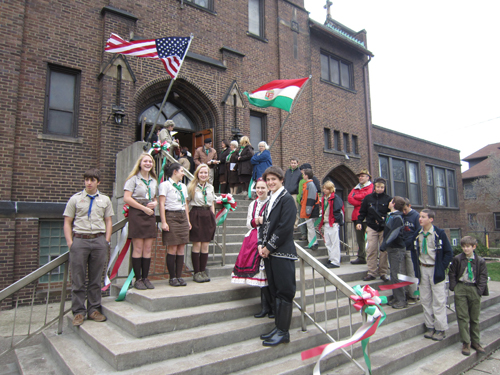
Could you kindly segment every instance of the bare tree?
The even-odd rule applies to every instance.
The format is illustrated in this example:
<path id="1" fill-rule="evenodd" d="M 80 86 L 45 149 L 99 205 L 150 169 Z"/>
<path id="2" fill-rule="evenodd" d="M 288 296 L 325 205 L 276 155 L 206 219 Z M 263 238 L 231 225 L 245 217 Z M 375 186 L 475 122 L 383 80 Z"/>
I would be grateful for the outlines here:
<path id="1" fill-rule="evenodd" d="M 495 211 L 500 209 L 500 155 L 491 154 L 487 160 L 490 167 L 490 171 L 488 175 L 478 179 L 473 182 L 473 191 L 478 200 L 483 200 L 489 208 Z"/>

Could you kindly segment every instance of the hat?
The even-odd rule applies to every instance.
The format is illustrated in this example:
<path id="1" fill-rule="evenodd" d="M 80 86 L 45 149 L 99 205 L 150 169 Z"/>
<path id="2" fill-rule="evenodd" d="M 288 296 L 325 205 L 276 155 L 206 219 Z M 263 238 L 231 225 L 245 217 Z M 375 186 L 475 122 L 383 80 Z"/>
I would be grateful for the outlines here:
<path id="1" fill-rule="evenodd" d="M 369 176 L 371 179 L 372 177 L 369 171 L 367 170 L 369 169 L 362 169 L 361 172 L 360 172 L 356 175 L 358 176 L 362 174 L 365 174 Z"/>
<path id="2" fill-rule="evenodd" d="M 204 141 L 205 144 L 210 143 L 212 143 L 212 139 L 210 138 L 206 138 Z"/>
<path id="3" fill-rule="evenodd" d="M 174 126 L 175 126 L 175 124 L 173 120 L 167 120 L 164 124 L 165 127 Z"/>

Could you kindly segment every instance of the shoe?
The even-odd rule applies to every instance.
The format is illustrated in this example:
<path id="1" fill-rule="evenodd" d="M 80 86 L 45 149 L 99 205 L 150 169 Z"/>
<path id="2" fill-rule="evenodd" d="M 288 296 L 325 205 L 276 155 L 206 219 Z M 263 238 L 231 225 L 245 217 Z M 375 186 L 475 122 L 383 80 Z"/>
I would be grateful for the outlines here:
<path id="1" fill-rule="evenodd" d="M 255 318 L 262 318 L 269 314 L 269 316 L 273 315 L 271 305 L 271 296 L 268 287 L 259 288 L 261 289 L 261 310 L 259 313 L 254 315 Z"/>
<path id="2" fill-rule="evenodd" d="M 397 309 L 402 309 L 407 307 L 407 303 L 404 301 L 399 301 L 397 302 L 396 302 L 392 304 L 392 308 Z"/>
<path id="3" fill-rule="evenodd" d="M 300 240 L 307 240 L 307 236 L 306 235 L 302 235 L 301 237 L 300 235 Z"/>
<path id="4" fill-rule="evenodd" d="M 185 286 L 187 285 L 186 281 L 182 278 L 178 278 L 177 281 L 178 279 L 179 286 Z"/>
<path id="5" fill-rule="evenodd" d="M 73 323 L 72 321 L 73 326 L 79 326 L 83 324 L 84 322 L 84 316 L 82 314 L 78 314 L 74 316 Z"/>
<path id="6" fill-rule="evenodd" d="M 202 283 L 206 281 L 205 280 L 201 272 L 197 272 L 199 273 L 195 273 L 193 277 L 193 280 L 198 283 Z"/>
<path id="7" fill-rule="evenodd" d="M 290 341 L 290 336 L 288 331 L 283 331 L 279 329 L 277 329 L 276 333 L 271 337 L 263 342 L 263 346 L 276 346 L 282 343 L 289 343 Z"/>
<path id="8" fill-rule="evenodd" d="M 315 251 L 318 250 L 318 244 L 315 244 L 313 245 L 308 249 Z"/>
<path id="9" fill-rule="evenodd" d="M 180 286 L 180 284 L 177 278 L 172 278 L 174 279 L 169 279 L 169 285 L 172 286 L 176 287 Z"/>
<path id="10" fill-rule="evenodd" d="M 388 302 L 387 304 L 388 306 L 392 306 L 396 301 L 394 297 L 393 296 L 389 296 L 388 298 Z"/>
<path id="11" fill-rule="evenodd" d="M 97 322 L 103 322 L 107 320 L 106 316 L 102 314 L 97 310 L 96 309 L 93 313 L 88 316 L 89 321 L 90 320 L 93 320 Z"/>
<path id="12" fill-rule="evenodd" d="M 462 352 L 462 354 L 466 356 L 470 356 L 470 344 L 463 343 Z"/>
<path id="13" fill-rule="evenodd" d="M 144 282 L 142 281 L 144 280 L 137 280 L 134 284 L 134 288 L 138 289 L 139 290 L 144 290 L 148 289 Z"/>
<path id="14" fill-rule="evenodd" d="M 415 298 L 408 297 L 407 300 L 408 305 L 414 305 L 419 301 L 417 300 L 419 299 Z"/>
<path id="15" fill-rule="evenodd" d="M 435 332 L 436 332 L 434 328 L 427 328 L 425 335 L 424 333 L 424 338 L 430 339 L 434 336 Z"/>
<path id="16" fill-rule="evenodd" d="M 276 313 L 277 317 L 276 321 L 277 327 L 276 332 L 269 338 L 263 342 L 263 346 L 276 346 L 282 343 L 289 343 L 290 339 L 289 328 L 290 328 L 293 310 L 293 304 L 280 299 L 276 299 L 277 303 L 279 306 Z"/>
<path id="17" fill-rule="evenodd" d="M 363 280 L 364 281 L 371 281 L 376 279 L 374 276 L 368 275 L 364 277 Z"/>
<path id="18" fill-rule="evenodd" d="M 274 327 L 273 330 L 266 334 L 264 334 L 260 335 L 260 339 L 265 341 L 266 340 L 270 339 L 277 331 L 279 329 L 276 327 Z"/>
<path id="19" fill-rule="evenodd" d="M 353 264 L 367 264 L 366 260 L 359 258 L 356 259 L 351 261 L 350 263 Z"/>
<path id="20" fill-rule="evenodd" d="M 155 289 L 154 285 L 150 282 L 150 280 L 146 278 L 142 280 L 147 289 Z"/>
<path id="21" fill-rule="evenodd" d="M 330 262 L 328 263 L 327 263 L 326 267 L 331 269 L 334 268 L 338 268 L 341 266 L 337 265 L 334 264 Z"/>
<path id="22" fill-rule="evenodd" d="M 382 281 L 387 282 L 391 280 L 385 275 L 383 275 L 380 277 Z"/>
<path id="23" fill-rule="evenodd" d="M 210 282 L 210 278 L 207 273 L 206 270 L 202 271 L 201 273 L 204 279 L 204 282 Z"/>
<path id="24" fill-rule="evenodd" d="M 485 353 L 485 349 L 480 346 L 480 344 L 476 343 L 471 343 L 471 347 L 477 351 L 478 352 L 483 354 Z"/>
<path id="25" fill-rule="evenodd" d="M 432 337 L 432 340 L 437 341 L 442 341 L 446 336 L 445 331 L 439 331 L 437 329 Z"/>

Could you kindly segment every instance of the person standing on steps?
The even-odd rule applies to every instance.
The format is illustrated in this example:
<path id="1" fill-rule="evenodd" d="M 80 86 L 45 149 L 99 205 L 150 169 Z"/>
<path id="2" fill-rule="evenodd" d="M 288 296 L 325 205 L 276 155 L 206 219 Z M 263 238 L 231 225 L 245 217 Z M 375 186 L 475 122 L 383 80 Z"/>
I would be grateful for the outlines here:
<path id="1" fill-rule="evenodd" d="M 279 167 L 271 166 L 264 172 L 263 177 L 271 193 L 268 204 L 263 215 L 264 220 L 259 232 L 258 246 L 259 254 L 264 260 L 270 293 L 275 302 L 274 310 L 276 327 L 268 333 L 260 336 L 264 346 L 274 346 L 291 341 L 289 331 L 291 323 L 293 308 L 293 300 L 296 292 L 295 263 L 297 256 L 293 235 L 296 212 L 296 208 L 293 198 L 286 190 L 283 185 L 284 173 Z"/>
<path id="2" fill-rule="evenodd" d="M 302 191 L 300 218 L 306 219 L 308 248 L 314 251 L 318 249 L 318 242 L 316 238 L 315 225 L 315 220 L 319 217 L 320 213 L 319 196 L 318 191 L 313 181 L 313 171 L 309 169 L 302 170 L 303 178 L 307 181 L 303 184 Z"/>
<path id="3" fill-rule="evenodd" d="M 324 230 L 324 238 L 326 247 L 327 247 L 329 259 L 326 265 L 327 268 L 339 268 L 341 257 L 340 247 L 339 228 L 344 225 L 344 204 L 340 196 L 335 194 L 335 186 L 332 181 L 328 181 L 323 184 L 323 195 L 321 200 L 322 214 L 318 229 L 319 232 L 323 226 Z"/>
<path id="4" fill-rule="evenodd" d="M 193 157 L 196 169 L 200 164 L 205 164 L 209 166 L 209 183 L 213 185 L 214 182 L 215 168 L 219 163 L 217 159 L 217 154 L 216 150 L 212 146 L 212 139 L 207 137 L 204 141 L 204 146 L 198 147 L 195 151 L 194 157 Z"/>
<path id="5" fill-rule="evenodd" d="M 129 226 L 129 236 L 132 240 L 133 247 L 132 260 L 132 265 L 136 280 L 134 287 L 139 290 L 154 289 L 154 285 L 150 282 L 148 278 L 151 261 L 151 252 L 154 239 L 157 237 L 157 230 L 155 210 L 157 203 L 156 197 L 157 193 L 157 178 L 155 172 L 155 165 L 153 157 L 147 153 L 143 153 L 139 157 L 124 186 L 124 203 L 129 204 L 129 212 L 128 216 Z"/>
<path id="6" fill-rule="evenodd" d="M 297 201 L 297 197 L 299 190 L 299 183 L 302 179 L 302 175 L 301 171 L 298 167 L 298 159 L 294 157 L 290 159 L 290 167 L 286 170 L 284 184 L 286 190 L 291 194 L 294 199 L 296 203 L 297 212 L 299 212 L 299 201 Z M 295 223 L 295 228 L 296 230 L 299 220 L 299 215 L 297 215 Z"/>

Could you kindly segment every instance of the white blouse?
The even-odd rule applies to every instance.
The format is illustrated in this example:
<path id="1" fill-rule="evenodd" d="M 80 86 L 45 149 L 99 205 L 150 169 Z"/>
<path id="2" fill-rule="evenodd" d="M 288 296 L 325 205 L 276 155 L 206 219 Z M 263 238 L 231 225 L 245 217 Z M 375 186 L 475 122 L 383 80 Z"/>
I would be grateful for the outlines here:
<path id="1" fill-rule="evenodd" d="M 182 203 L 180 191 L 176 189 L 173 185 L 174 181 L 170 178 L 159 185 L 159 196 L 165 196 L 165 210 L 174 211 L 185 210 L 185 203 Z M 181 182 L 177 183 L 181 188 L 185 201 L 187 200 L 187 189 L 186 185 Z"/>

